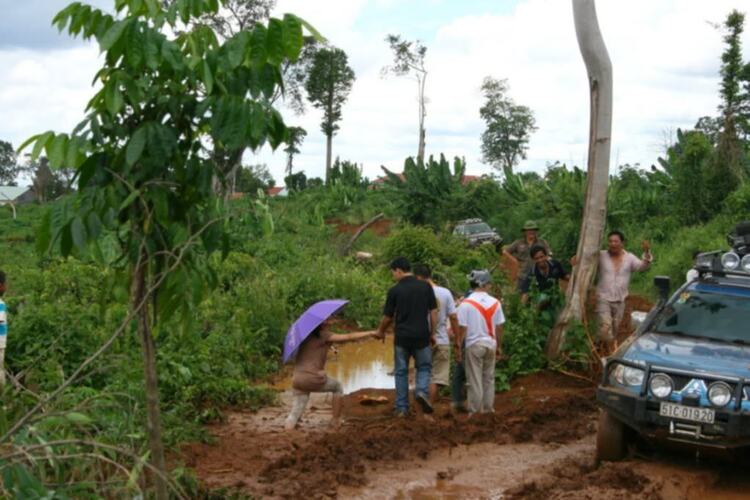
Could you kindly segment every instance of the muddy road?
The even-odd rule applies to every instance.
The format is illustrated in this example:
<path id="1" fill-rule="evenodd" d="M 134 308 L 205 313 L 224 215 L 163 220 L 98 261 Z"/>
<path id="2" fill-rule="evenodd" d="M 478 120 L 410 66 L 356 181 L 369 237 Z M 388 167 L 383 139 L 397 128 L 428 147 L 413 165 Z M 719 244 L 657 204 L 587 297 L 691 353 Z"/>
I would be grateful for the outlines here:
<path id="1" fill-rule="evenodd" d="M 204 486 L 262 498 L 397 498 L 406 499 L 439 498 L 582 498 L 599 499 L 652 498 L 677 499 L 750 498 L 750 480 L 744 470 L 730 468 L 718 462 L 695 461 L 693 455 L 641 454 L 619 463 L 597 465 L 593 462 L 597 411 L 593 398 L 594 387 L 587 381 L 552 372 L 542 372 L 516 380 L 511 390 L 497 395 L 494 414 L 472 417 L 451 414 L 449 398 L 440 399 L 432 422 L 416 417 L 392 419 L 393 390 L 364 388 L 370 383 L 383 386 L 391 384 L 389 347 L 376 342 L 348 346 L 331 359 L 328 373 L 339 378 L 350 392 L 345 398 L 343 427 L 335 432 L 326 428 L 330 412 L 330 396 L 315 394 L 298 430 L 285 432 L 282 425 L 290 404 L 289 392 L 281 392 L 280 405 L 255 412 L 229 412 L 226 422 L 209 429 L 216 440 L 211 444 L 193 444 L 183 448 L 183 462 L 194 469 Z M 383 404 L 365 405 L 366 399 L 385 399 Z M 282 390 L 286 384 L 282 379 L 277 386 Z"/>

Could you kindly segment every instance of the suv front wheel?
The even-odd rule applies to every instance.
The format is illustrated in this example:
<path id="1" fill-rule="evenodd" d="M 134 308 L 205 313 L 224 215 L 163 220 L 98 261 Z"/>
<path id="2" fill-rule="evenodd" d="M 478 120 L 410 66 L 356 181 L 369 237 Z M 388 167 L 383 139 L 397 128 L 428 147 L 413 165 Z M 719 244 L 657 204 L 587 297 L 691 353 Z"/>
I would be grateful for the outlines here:
<path id="1" fill-rule="evenodd" d="M 617 461 L 622 459 L 626 453 L 626 429 L 624 424 L 612 416 L 605 410 L 600 410 L 598 425 L 596 448 L 596 457 L 597 461 Z"/>

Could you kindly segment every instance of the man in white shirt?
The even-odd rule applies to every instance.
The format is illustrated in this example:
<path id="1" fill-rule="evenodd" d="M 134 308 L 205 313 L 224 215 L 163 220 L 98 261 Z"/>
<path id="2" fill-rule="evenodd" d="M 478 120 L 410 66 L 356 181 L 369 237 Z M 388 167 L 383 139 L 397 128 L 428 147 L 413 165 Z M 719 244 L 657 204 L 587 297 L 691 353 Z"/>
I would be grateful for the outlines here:
<path id="1" fill-rule="evenodd" d="M 493 412 L 495 391 L 495 361 L 502 357 L 502 349 L 503 327 L 505 320 L 500 301 L 488 294 L 491 277 L 488 270 L 474 270 L 468 276 L 472 292 L 469 298 L 463 300 L 458 309 L 459 332 L 456 344 L 460 346 L 465 339 L 465 354 L 457 349 L 457 359 L 465 358 L 468 387 L 468 409 L 471 414 L 479 412 Z"/>
<path id="2" fill-rule="evenodd" d="M 629 284 L 632 273 L 648 270 L 653 259 L 648 241 L 642 242 L 643 255 L 641 260 L 624 249 L 625 237 L 621 231 L 611 231 L 608 235 L 608 249 L 600 251 L 598 271 L 598 280 L 596 292 L 597 298 L 596 310 L 599 324 L 598 334 L 599 340 L 605 344 L 608 353 L 612 353 L 616 347 L 616 333 L 625 313 L 625 301 L 629 293 Z"/>
<path id="3" fill-rule="evenodd" d="M 438 307 L 435 345 L 432 346 L 432 370 L 430 386 L 430 399 L 433 406 L 437 400 L 439 386 L 448 386 L 450 374 L 450 343 L 451 339 L 448 332 L 448 321 L 450 323 L 453 336 L 458 330 L 457 312 L 453 295 L 449 289 L 436 285 L 432 278 L 431 268 L 424 264 L 415 264 L 414 269 L 414 274 L 418 279 L 428 282 L 433 288 L 437 301 Z"/>

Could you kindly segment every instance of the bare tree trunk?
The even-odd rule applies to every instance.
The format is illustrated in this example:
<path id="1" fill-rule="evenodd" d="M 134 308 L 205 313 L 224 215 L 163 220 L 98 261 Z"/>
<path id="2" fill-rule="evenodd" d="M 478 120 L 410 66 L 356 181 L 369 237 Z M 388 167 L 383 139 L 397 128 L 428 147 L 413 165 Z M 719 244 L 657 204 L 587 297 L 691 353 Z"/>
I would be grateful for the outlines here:
<path id="1" fill-rule="evenodd" d="M 330 181 L 330 177 L 332 161 L 332 134 L 327 136 L 326 149 L 326 161 L 325 180 L 325 184 L 329 185 Z"/>
<path id="2" fill-rule="evenodd" d="M 347 255 L 350 251 L 357 239 L 363 234 L 366 229 L 379 220 L 384 217 L 384 213 L 381 212 L 372 218 L 360 227 L 355 233 L 350 240 L 342 250 L 342 255 Z"/>
<path id="3" fill-rule="evenodd" d="M 586 198 L 577 251 L 577 265 L 573 271 L 566 294 L 566 304 L 549 336 L 546 350 L 547 358 L 554 359 L 559 355 L 564 343 L 566 331 L 572 321 L 583 321 L 588 291 L 596 273 L 600 246 L 606 222 L 606 211 L 611 139 L 612 113 L 612 65 L 598 25 L 594 0 L 572 0 L 576 33 L 581 53 L 587 69 L 590 89 L 590 123 L 588 169 Z"/>
<path id="4" fill-rule="evenodd" d="M 161 429 L 158 383 L 156 364 L 156 351 L 151 329 L 148 306 L 144 305 L 138 313 L 138 332 L 141 340 L 144 368 L 147 415 L 147 423 L 146 427 L 149 443 L 151 465 L 162 474 L 155 474 L 153 478 L 155 486 L 157 500 L 168 500 L 167 484 L 165 480 L 166 470 Z M 135 271 L 133 287 L 133 303 L 135 307 L 143 301 L 146 293 L 147 260 L 144 256 Z"/>
<path id="5" fill-rule="evenodd" d="M 425 74 L 418 78 L 419 92 L 419 136 L 417 160 L 418 162 L 423 164 L 425 153 L 425 130 L 424 125 L 426 113 L 425 98 L 425 89 L 426 71 Z"/>

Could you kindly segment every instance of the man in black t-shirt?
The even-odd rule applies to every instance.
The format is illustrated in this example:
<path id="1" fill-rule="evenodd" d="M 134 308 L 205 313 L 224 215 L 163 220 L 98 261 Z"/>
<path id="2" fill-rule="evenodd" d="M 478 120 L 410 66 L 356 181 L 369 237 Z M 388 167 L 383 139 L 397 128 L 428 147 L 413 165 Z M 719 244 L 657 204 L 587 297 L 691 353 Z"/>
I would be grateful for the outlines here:
<path id="1" fill-rule="evenodd" d="M 388 291 L 382 319 L 378 328 L 378 333 L 381 339 L 385 339 L 385 330 L 395 322 L 394 355 L 394 369 L 396 394 L 395 411 L 397 416 L 404 416 L 409 411 L 408 390 L 408 373 L 409 359 L 413 356 L 416 370 L 415 399 L 420 405 L 425 413 L 432 413 L 433 409 L 429 401 L 428 395 L 432 364 L 432 353 L 431 344 L 435 343 L 435 330 L 437 323 L 437 301 L 432 287 L 426 282 L 418 280 L 412 275 L 410 262 L 405 257 L 398 257 L 391 262 L 390 267 L 392 275 L 397 284 Z"/>
<path id="2" fill-rule="evenodd" d="M 561 263 L 549 257 L 547 250 L 543 245 L 533 245 L 530 250 L 530 256 L 534 264 L 528 273 L 519 283 L 519 290 L 522 295 L 522 301 L 524 304 L 528 302 L 528 294 L 531 286 L 532 280 L 536 281 L 538 290 L 543 292 L 551 289 L 559 284 L 560 279 L 569 280 L 569 275 L 564 269 Z"/>

